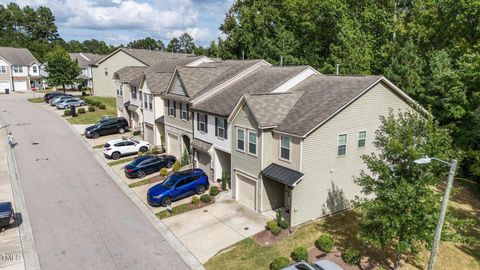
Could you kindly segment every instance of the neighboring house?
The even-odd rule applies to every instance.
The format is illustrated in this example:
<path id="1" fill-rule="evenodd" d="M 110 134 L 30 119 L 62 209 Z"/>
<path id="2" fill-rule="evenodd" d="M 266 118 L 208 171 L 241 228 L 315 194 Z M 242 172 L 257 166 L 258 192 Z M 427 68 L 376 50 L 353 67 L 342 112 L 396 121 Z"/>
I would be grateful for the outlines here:
<path id="1" fill-rule="evenodd" d="M 247 76 L 205 100 L 196 104 L 192 108 L 193 115 L 194 135 L 193 145 L 195 165 L 205 171 L 209 176 L 211 180 L 221 179 L 223 174 L 230 175 L 231 167 L 231 126 L 227 119 L 234 108 L 237 102 L 244 93 L 252 94 L 257 93 L 283 92 L 293 87 L 313 74 L 319 74 L 313 68 L 305 66 L 278 67 L 264 66 L 251 73 Z"/>
<path id="2" fill-rule="evenodd" d="M 115 96 L 116 87 L 112 78 L 114 73 L 122 68 L 130 66 L 145 67 L 149 67 L 158 63 L 163 59 L 188 57 L 189 55 L 178 53 L 173 53 L 158 51 L 154 51 L 143 49 L 120 48 L 102 59 L 92 66 L 92 74 L 94 94 L 100 96 Z"/>
<path id="3" fill-rule="evenodd" d="M 354 179 L 363 169 L 367 169 L 360 156 L 377 151 L 372 143 L 380 122 L 379 116 L 388 114 L 390 110 L 397 112 L 415 109 L 425 111 L 420 106 L 384 77 L 376 76 L 336 76 L 312 75 L 286 92 L 263 94 L 244 94 L 236 105 L 228 120 L 232 128 L 231 171 L 232 195 L 235 199 L 260 212 L 282 209 L 289 223 L 293 226 L 348 208 L 350 199 L 361 195 L 360 187 L 354 183 Z"/>
<path id="4" fill-rule="evenodd" d="M 42 85 L 42 78 L 40 74 L 40 64 L 27 48 L 0 47 L 0 92 L 4 93 L 6 90 L 22 92 L 31 90 L 35 88 L 40 88 Z"/>
<path id="5" fill-rule="evenodd" d="M 105 55 L 89 53 L 69 53 L 70 58 L 75 61 L 77 61 L 80 71 L 80 75 L 76 78 L 81 81 L 82 81 L 81 86 L 85 88 L 93 89 L 92 70 L 92 66 L 105 57 L 107 56 Z"/>
<path id="6" fill-rule="evenodd" d="M 163 96 L 165 107 L 164 117 L 165 135 L 166 151 L 179 159 L 185 151 L 191 157 L 191 149 L 193 138 L 193 130 L 192 115 L 189 108 L 215 94 L 263 66 L 270 66 L 270 64 L 262 60 L 256 60 L 238 61 L 228 60 L 223 62 L 205 63 L 201 64 L 196 67 L 179 67 L 175 70 L 165 94 Z"/>

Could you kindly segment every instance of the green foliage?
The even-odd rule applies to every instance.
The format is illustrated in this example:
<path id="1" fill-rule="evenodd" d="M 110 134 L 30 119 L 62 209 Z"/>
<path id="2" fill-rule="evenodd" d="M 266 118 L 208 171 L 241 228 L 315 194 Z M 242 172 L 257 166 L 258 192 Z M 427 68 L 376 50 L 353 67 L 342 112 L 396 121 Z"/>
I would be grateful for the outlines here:
<path id="1" fill-rule="evenodd" d="M 355 181 L 362 189 L 363 194 L 377 198 L 376 199 L 358 206 L 363 216 L 360 223 L 360 239 L 372 247 L 393 249 L 397 257 L 401 258 L 403 254 L 419 251 L 419 245 L 429 243 L 433 236 L 438 214 L 438 197 L 431 187 L 439 184 L 445 171 L 444 165 L 436 162 L 425 165 L 417 165 L 412 161 L 425 156 L 437 157 L 446 160 L 456 157 L 451 148 L 451 139 L 448 132 L 444 129 L 438 128 L 432 119 L 426 119 L 417 113 L 409 112 L 396 115 L 392 112 L 387 116 L 380 117 L 381 125 L 375 136 L 374 145 L 378 149 L 378 154 L 373 153 L 362 157 L 368 169 L 368 173 L 364 171 Z"/>
<path id="2" fill-rule="evenodd" d="M 222 189 L 222 190 L 226 190 L 227 188 L 227 180 L 229 176 L 229 173 L 225 171 L 222 171 L 221 185 Z"/>
<path id="3" fill-rule="evenodd" d="M 106 109 L 106 105 L 105 104 L 101 104 L 97 106 L 100 108 L 98 109 L 105 110 Z"/>
<path id="4" fill-rule="evenodd" d="M 357 265 L 359 264 L 361 260 L 361 256 L 360 251 L 354 248 L 348 248 L 347 250 L 342 253 L 342 258 L 347 264 L 352 265 Z"/>
<path id="5" fill-rule="evenodd" d="M 138 136 L 141 135 L 141 131 L 137 130 L 138 131 L 133 131 L 132 135 L 134 136 Z"/>
<path id="6" fill-rule="evenodd" d="M 200 198 L 197 196 L 192 196 L 191 204 L 192 203 L 194 205 L 198 205 L 200 202 Z"/>
<path id="7" fill-rule="evenodd" d="M 78 108 L 78 113 L 81 114 L 85 114 L 86 112 L 84 108 Z"/>
<path id="8" fill-rule="evenodd" d="M 269 269 L 272 270 L 281 270 L 281 269 L 286 267 L 290 265 L 290 261 L 288 258 L 284 257 L 278 257 L 274 259 L 269 266 Z"/>
<path id="9" fill-rule="evenodd" d="M 88 109 L 89 112 L 94 112 L 95 111 L 95 107 L 93 106 L 89 106 Z"/>
<path id="10" fill-rule="evenodd" d="M 168 176 L 168 169 L 166 168 L 161 168 L 160 171 L 160 175 L 165 177 Z"/>
<path id="11" fill-rule="evenodd" d="M 174 37 L 175 38 L 172 38 L 167 46 L 166 50 L 169 52 L 175 52 L 173 53 L 180 52 L 181 52 L 181 47 L 180 42 L 178 38 Z"/>
<path id="12" fill-rule="evenodd" d="M 70 85 L 76 82 L 76 78 L 80 73 L 78 65 L 76 61 L 72 61 L 67 53 L 64 49 L 60 47 L 56 47 L 53 51 L 47 54 L 47 64 L 45 69 L 49 74 L 48 79 L 48 83 L 53 86 L 62 86 L 65 91 L 65 85 Z"/>
<path id="13" fill-rule="evenodd" d="M 303 246 L 299 246 L 293 250 L 291 254 L 291 258 L 296 262 L 304 261 L 308 261 L 308 252 L 307 248 Z"/>
<path id="14" fill-rule="evenodd" d="M 188 165 L 190 163 L 190 159 L 188 151 L 185 149 L 184 149 L 181 159 L 181 165 L 182 167 Z"/>
<path id="15" fill-rule="evenodd" d="M 279 221 L 278 224 L 281 229 L 288 229 L 289 227 L 289 222 L 284 219 L 283 219 Z"/>
<path id="16" fill-rule="evenodd" d="M 210 203 L 212 201 L 212 197 L 208 194 L 204 194 L 200 196 L 200 200 L 204 203 Z"/>
<path id="17" fill-rule="evenodd" d="M 217 186 L 212 186 L 211 188 L 210 186 L 209 194 L 212 196 L 216 196 L 219 192 L 219 190 Z"/>
<path id="18" fill-rule="evenodd" d="M 72 114 L 71 110 L 67 109 L 65 110 L 64 111 L 64 116 L 71 116 Z"/>
<path id="19" fill-rule="evenodd" d="M 267 221 L 267 223 L 266 228 L 272 232 L 272 234 L 277 235 L 279 235 L 281 231 L 281 229 L 278 224 L 276 220 L 269 220 L 271 221 Z"/>
<path id="20" fill-rule="evenodd" d="M 129 48 L 142 49 L 153 50 L 161 50 L 165 49 L 165 46 L 161 40 L 156 40 L 150 37 L 145 37 L 147 38 L 132 41 L 127 44 L 128 49 Z"/>
<path id="21" fill-rule="evenodd" d="M 181 168 L 182 167 L 179 161 L 177 160 L 176 160 L 172 167 L 172 169 L 174 172 L 178 172 Z"/>
<path id="22" fill-rule="evenodd" d="M 331 251 L 334 245 L 334 241 L 333 237 L 329 234 L 322 234 L 315 242 L 315 246 L 320 250 L 325 252 L 328 253 Z"/>

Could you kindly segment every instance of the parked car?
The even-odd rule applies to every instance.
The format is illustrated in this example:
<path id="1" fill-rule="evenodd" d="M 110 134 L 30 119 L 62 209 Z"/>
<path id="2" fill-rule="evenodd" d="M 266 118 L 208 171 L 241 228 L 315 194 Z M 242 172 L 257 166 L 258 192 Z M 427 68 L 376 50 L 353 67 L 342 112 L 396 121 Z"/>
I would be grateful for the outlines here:
<path id="1" fill-rule="evenodd" d="M 71 99 L 74 97 L 71 95 L 61 95 L 54 97 L 49 100 L 49 103 L 51 106 L 55 106 L 61 102 L 67 99 Z"/>
<path id="2" fill-rule="evenodd" d="M 47 104 L 49 101 L 49 100 L 53 98 L 61 95 L 66 95 L 62 92 L 50 92 L 52 93 L 48 93 L 44 95 L 44 100 Z"/>
<path id="3" fill-rule="evenodd" d="M 137 154 L 139 151 L 143 153 L 147 151 L 150 147 L 150 143 L 145 141 L 136 140 L 130 139 L 119 139 L 113 140 L 108 142 L 104 145 L 103 152 L 106 157 L 116 160 L 123 156 L 134 154 Z"/>
<path id="4" fill-rule="evenodd" d="M 15 217 L 11 202 L 4 202 L 0 203 L 0 228 L 8 227 L 8 226 L 14 222 Z"/>
<path id="5" fill-rule="evenodd" d="M 85 129 L 85 136 L 88 138 L 97 138 L 104 135 L 119 133 L 122 134 L 128 131 L 129 127 L 128 123 L 126 119 L 122 117 L 115 117 L 117 118 L 112 118 L 99 121 L 98 123 Z"/>
<path id="6" fill-rule="evenodd" d="M 57 109 L 66 109 L 71 107 L 73 106 L 77 107 L 84 106 L 87 104 L 82 100 L 77 98 L 69 98 L 71 99 L 66 99 L 56 104 Z"/>
<path id="7" fill-rule="evenodd" d="M 208 176 L 200 169 L 189 169 L 191 170 L 180 171 L 169 176 L 165 181 L 150 188 L 147 193 L 147 199 L 149 204 L 153 206 L 168 206 L 173 201 L 195 194 L 203 194 L 209 187 L 209 183 Z"/>
<path id="8" fill-rule="evenodd" d="M 299 262 L 286 267 L 281 269 L 282 270 L 344 270 L 344 269 L 340 267 L 340 266 L 333 262 L 328 260 L 318 260 L 313 263 L 305 262 Z"/>
<path id="9" fill-rule="evenodd" d="M 125 174 L 128 178 L 142 178 L 149 174 L 160 171 L 163 168 L 170 168 L 175 163 L 176 159 L 174 156 L 166 155 L 154 156 L 156 155 L 148 155 L 142 156 L 137 158 L 133 161 L 125 166 L 124 170 Z"/>

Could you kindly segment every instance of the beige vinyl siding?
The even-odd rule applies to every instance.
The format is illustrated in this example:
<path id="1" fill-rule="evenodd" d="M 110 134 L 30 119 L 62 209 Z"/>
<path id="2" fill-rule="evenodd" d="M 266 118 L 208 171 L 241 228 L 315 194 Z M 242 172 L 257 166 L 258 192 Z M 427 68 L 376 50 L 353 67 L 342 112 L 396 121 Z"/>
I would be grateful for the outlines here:
<path id="1" fill-rule="evenodd" d="M 360 189 L 353 181 L 354 176 L 358 176 L 361 170 L 366 168 L 360 156 L 376 151 L 371 143 L 380 124 L 379 115 L 388 115 L 390 107 L 396 112 L 412 109 L 409 105 L 382 84 L 378 84 L 357 100 L 304 139 L 303 148 L 302 172 L 305 174 L 302 181 L 293 189 L 293 217 L 292 224 L 297 225 L 322 216 L 329 213 L 341 210 L 338 206 L 333 209 L 326 204 L 328 193 L 332 191 L 332 181 L 336 188 L 344 194 L 344 199 L 351 200 L 357 195 L 361 196 Z M 344 133 L 348 135 L 347 142 L 346 155 L 337 157 L 338 136 Z M 363 130 L 367 132 L 365 147 L 358 148 L 358 133 Z M 336 198 L 338 202 L 342 198 Z"/>
<path id="2" fill-rule="evenodd" d="M 164 102 L 165 123 L 168 125 L 182 129 L 191 133 L 193 133 L 192 126 L 192 116 L 191 112 L 187 112 L 189 113 L 189 119 L 188 121 L 181 119 L 181 102 L 179 101 L 175 101 L 176 103 L 176 116 L 174 117 L 169 115 L 168 112 L 168 99 L 165 99 Z"/>
<path id="3" fill-rule="evenodd" d="M 288 161 L 280 158 L 280 145 L 281 141 L 280 140 L 281 136 L 286 136 L 278 133 L 273 134 L 272 157 L 273 163 L 289 168 L 300 171 L 300 151 L 301 139 L 297 137 L 288 136 L 290 139 L 290 160 Z"/>
<path id="4" fill-rule="evenodd" d="M 113 74 L 120 69 L 127 66 L 146 66 L 146 65 L 122 51 L 118 51 L 118 52 L 108 58 L 99 65 L 92 68 L 92 76 L 94 91 L 95 95 L 100 96 L 116 96 L 116 89 L 113 80 Z M 105 76 L 105 68 L 108 68 L 108 76 Z"/>
<path id="5" fill-rule="evenodd" d="M 250 110 L 244 105 L 232 122 L 232 146 L 231 161 L 232 167 L 231 178 L 233 193 L 236 197 L 236 183 L 237 181 L 236 176 L 237 170 L 247 175 L 257 178 L 257 191 L 260 190 L 260 183 L 259 179 L 261 168 L 262 146 L 261 131 L 257 129 L 258 125 L 251 113 L 246 112 Z M 248 129 L 257 132 L 257 155 L 255 156 L 248 154 Z M 246 128 L 245 137 L 245 152 L 236 151 L 236 140 L 237 136 L 236 129 L 237 127 Z M 255 208 L 259 210 L 259 201 L 257 198 L 256 202 L 257 204 Z"/>
<path id="6" fill-rule="evenodd" d="M 0 59 L 0 66 L 3 66 L 5 69 L 6 73 L 2 74 L 0 74 L 0 81 L 9 81 L 10 83 L 11 77 L 11 69 L 10 65 L 1 58 Z"/>
<path id="7" fill-rule="evenodd" d="M 178 75 L 173 81 L 172 86 L 170 92 L 172 94 L 174 94 L 182 96 L 187 96 L 186 93 L 183 88 L 179 78 L 178 79 Z"/>

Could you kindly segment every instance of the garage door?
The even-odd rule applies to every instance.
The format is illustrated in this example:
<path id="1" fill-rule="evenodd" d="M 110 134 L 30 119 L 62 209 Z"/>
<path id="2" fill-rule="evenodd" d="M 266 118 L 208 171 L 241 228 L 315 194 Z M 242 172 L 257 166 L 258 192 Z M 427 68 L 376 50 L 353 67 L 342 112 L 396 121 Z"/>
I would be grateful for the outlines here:
<path id="1" fill-rule="evenodd" d="M 0 81 L 0 93 L 5 93 L 5 89 L 9 89 L 11 88 L 10 85 L 9 81 Z"/>
<path id="2" fill-rule="evenodd" d="M 180 148 L 178 136 L 172 135 L 173 134 L 168 134 L 168 152 L 178 158 L 180 158 Z"/>
<path id="3" fill-rule="evenodd" d="M 237 174 L 237 182 L 238 196 L 237 200 L 254 209 L 255 209 L 256 186 L 256 181 L 254 181 L 248 178 L 241 175 Z"/>
<path id="4" fill-rule="evenodd" d="M 196 151 L 197 159 L 197 168 L 199 168 L 203 170 L 209 177 L 209 179 L 213 181 L 213 179 L 211 179 L 210 172 L 210 155 L 209 155 L 206 153 L 200 151 Z"/>
<path id="5" fill-rule="evenodd" d="M 153 126 L 147 125 L 146 123 L 144 132 L 145 140 L 152 144 L 154 144 L 154 133 Z"/>
<path id="6" fill-rule="evenodd" d="M 26 91 L 27 89 L 27 81 L 15 81 L 14 84 L 14 90 L 17 91 Z"/>

